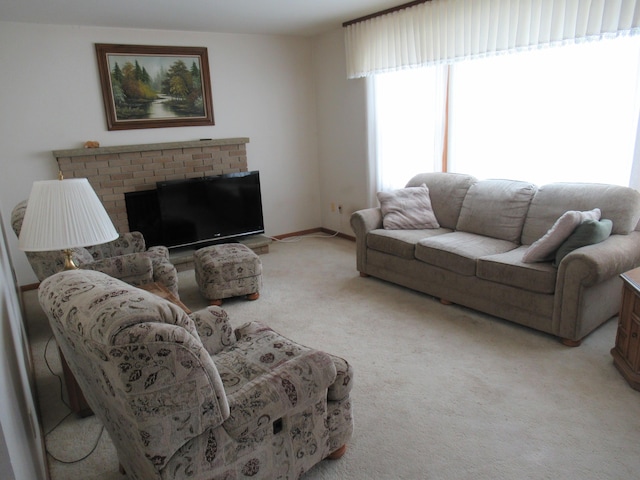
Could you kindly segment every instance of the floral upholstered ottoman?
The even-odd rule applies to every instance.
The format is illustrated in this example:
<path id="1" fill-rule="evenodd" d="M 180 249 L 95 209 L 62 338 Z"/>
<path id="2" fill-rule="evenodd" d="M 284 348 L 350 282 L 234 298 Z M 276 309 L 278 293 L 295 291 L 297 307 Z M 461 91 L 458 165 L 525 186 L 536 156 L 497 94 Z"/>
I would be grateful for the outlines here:
<path id="1" fill-rule="evenodd" d="M 194 262 L 196 283 L 202 296 L 209 300 L 211 305 L 222 305 L 222 299 L 245 295 L 248 300 L 258 300 L 262 279 L 262 265 L 259 256 L 245 245 L 238 243 L 229 243 L 202 248 L 194 252 Z"/>

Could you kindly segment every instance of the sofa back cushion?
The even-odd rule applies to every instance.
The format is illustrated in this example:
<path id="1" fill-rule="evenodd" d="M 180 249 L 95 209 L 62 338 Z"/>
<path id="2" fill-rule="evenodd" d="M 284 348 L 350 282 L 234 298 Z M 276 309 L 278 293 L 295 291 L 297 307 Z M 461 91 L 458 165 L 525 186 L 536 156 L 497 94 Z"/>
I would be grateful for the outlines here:
<path id="1" fill-rule="evenodd" d="M 415 176 L 407 183 L 406 187 L 418 187 L 424 183 L 428 188 L 433 211 L 441 228 L 453 229 L 456 227 L 464 199 L 470 186 L 477 182 L 476 178 L 471 175 L 437 172 L 419 174 Z"/>
<path id="2" fill-rule="evenodd" d="M 531 203 L 523 228 L 521 243 L 529 245 L 541 238 L 560 216 L 570 210 L 587 211 L 596 208 L 601 209 L 601 219 L 608 219 L 612 221 L 612 234 L 628 234 L 636 228 L 640 219 L 640 192 L 627 187 L 613 185 L 586 183 L 554 183 L 539 187 Z"/>
<path id="3" fill-rule="evenodd" d="M 525 218 L 532 198 L 536 190 L 536 186 L 527 182 L 507 180 L 484 180 L 476 183 L 470 187 L 464 199 L 456 230 L 478 234 L 513 242 L 519 242 Z"/>

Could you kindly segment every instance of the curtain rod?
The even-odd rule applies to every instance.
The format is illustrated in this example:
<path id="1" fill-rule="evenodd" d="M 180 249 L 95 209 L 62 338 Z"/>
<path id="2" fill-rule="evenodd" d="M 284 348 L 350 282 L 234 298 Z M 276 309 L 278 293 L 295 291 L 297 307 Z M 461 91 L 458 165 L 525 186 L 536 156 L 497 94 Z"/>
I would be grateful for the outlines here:
<path id="1" fill-rule="evenodd" d="M 416 5 L 428 2 L 432 0 L 416 0 L 394 7 L 393 7 L 380 11 L 364 16 L 351 20 L 345 22 L 341 25 L 344 27 L 371 19 L 380 16 L 395 12 L 401 10 L 412 7 Z"/>

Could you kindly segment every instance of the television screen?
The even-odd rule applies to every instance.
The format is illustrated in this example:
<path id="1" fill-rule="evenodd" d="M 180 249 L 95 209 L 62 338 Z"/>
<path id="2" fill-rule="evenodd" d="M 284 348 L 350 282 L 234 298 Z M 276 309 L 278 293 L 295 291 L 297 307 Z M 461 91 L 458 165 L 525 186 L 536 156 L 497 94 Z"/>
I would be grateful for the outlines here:
<path id="1" fill-rule="evenodd" d="M 259 175 L 259 171 L 254 171 L 183 180 L 157 182 L 157 197 L 159 206 L 162 243 L 169 247 L 176 247 L 208 243 L 249 235 L 264 233 L 263 216 Z"/>

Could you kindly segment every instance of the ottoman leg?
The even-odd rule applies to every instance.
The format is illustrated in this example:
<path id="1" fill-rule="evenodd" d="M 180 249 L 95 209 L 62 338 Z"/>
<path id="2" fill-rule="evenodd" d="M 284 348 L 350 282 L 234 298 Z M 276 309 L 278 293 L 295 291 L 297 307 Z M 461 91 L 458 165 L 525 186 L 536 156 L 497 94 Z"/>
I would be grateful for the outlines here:
<path id="1" fill-rule="evenodd" d="M 222 299 L 213 299 L 215 300 L 210 300 L 209 304 L 212 306 L 221 306 L 223 302 Z"/>
<path id="2" fill-rule="evenodd" d="M 259 297 L 259 292 L 254 292 L 256 293 L 253 293 L 246 295 L 246 298 L 249 300 L 257 300 Z"/>

